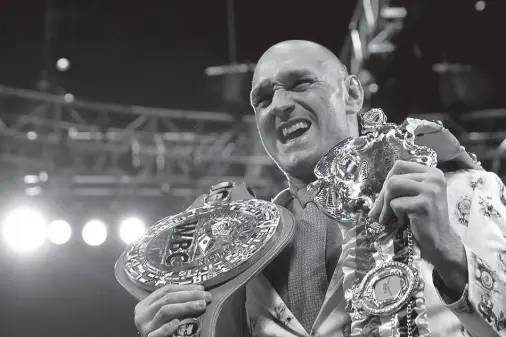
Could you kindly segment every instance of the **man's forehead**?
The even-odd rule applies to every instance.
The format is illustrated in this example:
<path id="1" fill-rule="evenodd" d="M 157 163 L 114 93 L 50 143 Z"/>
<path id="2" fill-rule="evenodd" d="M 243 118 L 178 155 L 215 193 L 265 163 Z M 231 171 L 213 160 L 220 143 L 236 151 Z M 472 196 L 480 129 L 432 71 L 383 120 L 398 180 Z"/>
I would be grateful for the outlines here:
<path id="1" fill-rule="evenodd" d="M 322 71 L 322 65 L 323 63 L 315 58 L 305 58 L 300 55 L 296 57 L 292 56 L 273 58 L 261 60 L 255 70 L 253 81 L 253 85 L 267 81 L 274 81 L 287 76 L 293 76 L 307 74 L 319 75 Z"/>

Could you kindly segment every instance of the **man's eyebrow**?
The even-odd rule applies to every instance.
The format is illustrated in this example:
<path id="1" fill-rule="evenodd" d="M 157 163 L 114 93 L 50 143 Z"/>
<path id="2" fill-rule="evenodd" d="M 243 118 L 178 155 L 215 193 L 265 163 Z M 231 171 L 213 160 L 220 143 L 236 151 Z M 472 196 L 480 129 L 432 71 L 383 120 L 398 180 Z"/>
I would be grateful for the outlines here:
<path id="1" fill-rule="evenodd" d="M 307 69 L 295 69 L 297 70 L 293 70 L 282 72 L 280 72 L 277 77 L 278 77 L 282 80 L 286 79 L 290 80 L 294 78 L 298 78 L 309 75 L 314 76 L 314 74 L 311 70 Z"/>
<path id="2" fill-rule="evenodd" d="M 314 73 L 308 69 L 298 69 L 294 70 L 291 70 L 278 73 L 275 80 L 291 80 L 305 76 L 314 76 Z M 271 86 L 271 81 L 268 79 L 263 79 L 259 84 L 255 86 L 251 92 L 251 97 L 253 97 L 270 86 Z"/>

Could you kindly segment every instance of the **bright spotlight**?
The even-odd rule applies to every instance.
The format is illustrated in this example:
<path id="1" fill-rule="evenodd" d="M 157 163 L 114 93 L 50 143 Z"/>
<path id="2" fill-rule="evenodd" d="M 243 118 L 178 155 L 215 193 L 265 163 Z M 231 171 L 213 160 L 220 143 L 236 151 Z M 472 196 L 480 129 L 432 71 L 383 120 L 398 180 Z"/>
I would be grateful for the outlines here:
<path id="1" fill-rule="evenodd" d="M 39 186 L 32 186 L 34 187 L 29 187 L 25 189 L 25 194 L 28 196 L 36 196 L 42 193 L 42 188 Z"/>
<path id="2" fill-rule="evenodd" d="M 92 246 L 96 246 L 100 245 L 106 241 L 107 235 L 107 229 L 104 223 L 98 220 L 92 220 L 86 223 L 82 231 L 82 235 L 83 239 L 88 245 Z"/>
<path id="3" fill-rule="evenodd" d="M 70 61 L 66 58 L 61 58 L 57 60 L 56 66 L 59 71 L 65 71 L 69 69 L 70 65 Z"/>
<path id="4" fill-rule="evenodd" d="M 6 216 L 3 225 L 3 232 L 4 238 L 9 246 L 14 250 L 20 252 L 30 252 L 40 247 L 44 243 L 46 236 L 46 224 L 42 215 L 33 209 L 26 207 L 21 207 L 16 209 Z"/>
<path id="5" fill-rule="evenodd" d="M 483 11 L 486 7 L 486 2 L 484 1 L 477 1 L 475 4 L 475 9 L 478 11 Z"/>
<path id="6" fill-rule="evenodd" d="M 70 93 L 66 93 L 63 98 L 66 103 L 70 103 L 74 102 L 75 96 Z"/>
<path id="7" fill-rule="evenodd" d="M 145 225 L 140 219 L 136 218 L 126 218 L 120 225 L 120 236 L 123 241 L 127 244 L 129 244 L 135 241 L 143 235 L 145 231 Z"/>
<path id="8" fill-rule="evenodd" d="M 61 220 L 55 220 L 48 225 L 47 236 L 50 241 L 55 244 L 63 244 L 70 240 L 71 234 L 71 228 L 68 222 Z"/>
<path id="9" fill-rule="evenodd" d="M 42 170 L 39 174 L 39 180 L 42 182 L 47 182 L 48 178 L 48 176 L 47 172 L 43 171 Z"/>
<path id="10" fill-rule="evenodd" d="M 39 177 L 36 175 L 25 175 L 24 178 L 24 182 L 27 184 L 35 184 L 39 182 Z"/>
<path id="11" fill-rule="evenodd" d="M 31 140 L 35 140 L 39 137 L 38 136 L 37 132 L 33 131 L 30 131 L 26 133 L 26 135 L 27 139 Z"/>
<path id="12" fill-rule="evenodd" d="M 369 91 L 372 93 L 376 93 L 378 90 L 378 85 L 375 83 L 371 83 L 369 86 Z"/>

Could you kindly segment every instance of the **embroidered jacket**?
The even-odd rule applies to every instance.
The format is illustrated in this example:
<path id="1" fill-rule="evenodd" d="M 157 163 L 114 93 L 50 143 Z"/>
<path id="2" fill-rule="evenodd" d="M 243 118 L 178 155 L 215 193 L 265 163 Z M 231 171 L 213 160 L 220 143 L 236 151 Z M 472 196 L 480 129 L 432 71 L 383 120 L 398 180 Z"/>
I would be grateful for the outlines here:
<path id="1" fill-rule="evenodd" d="M 430 330 L 433 337 L 443 337 L 472 336 L 476 337 L 497 336 L 506 336 L 506 195 L 505 186 L 495 174 L 479 170 L 462 170 L 446 174 L 449 217 L 451 226 L 460 237 L 465 247 L 468 266 L 468 280 L 463 294 L 457 302 L 450 303 L 433 272 L 432 266 L 427 263 L 422 264 L 421 275 L 425 283 L 424 292 Z M 250 335 L 256 337 L 273 337 L 317 336 L 322 337 L 349 336 L 349 317 L 344 310 L 345 302 L 342 287 L 342 279 L 332 278 L 325 300 L 311 331 L 305 331 L 301 324 L 295 318 L 264 275 L 261 274 L 247 284 L 245 306 L 247 326 Z M 293 200 L 286 189 L 272 201 L 282 206 L 287 206 Z M 390 336 L 391 330 L 383 331 L 374 326 L 367 329 L 367 336 Z M 336 268 L 340 267 L 339 261 Z"/>

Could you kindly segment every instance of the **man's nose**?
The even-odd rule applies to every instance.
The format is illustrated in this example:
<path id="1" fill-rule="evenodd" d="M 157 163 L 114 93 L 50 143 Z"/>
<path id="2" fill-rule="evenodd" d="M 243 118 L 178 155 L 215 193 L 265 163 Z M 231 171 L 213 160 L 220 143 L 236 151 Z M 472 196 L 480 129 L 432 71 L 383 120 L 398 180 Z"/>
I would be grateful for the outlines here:
<path id="1" fill-rule="evenodd" d="M 273 96 L 272 103 L 272 112 L 280 118 L 283 119 L 287 117 L 294 108 L 294 102 L 285 90 L 276 90 Z"/>

